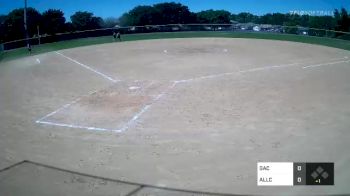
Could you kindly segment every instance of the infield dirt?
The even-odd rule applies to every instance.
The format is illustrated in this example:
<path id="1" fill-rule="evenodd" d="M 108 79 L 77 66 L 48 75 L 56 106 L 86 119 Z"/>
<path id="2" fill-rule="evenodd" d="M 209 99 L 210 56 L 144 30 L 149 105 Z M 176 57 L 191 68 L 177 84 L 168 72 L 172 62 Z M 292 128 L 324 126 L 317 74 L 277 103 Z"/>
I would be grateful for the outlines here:
<path id="1" fill-rule="evenodd" d="M 89 174 L 147 184 L 191 190 L 238 194 L 348 194 L 350 177 L 350 131 L 350 71 L 348 51 L 320 46 L 280 41 L 218 38 L 152 40 L 98 45 L 58 51 L 81 64 L 75 62 L 53 52 L 7 62 L 0 64 L 0 169 L 24 159 Z M 258 161 L 297 162 L 335 162 L 335 187 L 257 187 L 256 174 Z M 26 183 L 15 177 L 26 173 L 25 172 L 0 173 L 0 191 L 7 193 L 16 188 L 39 189 L 46 192 L 38 187 L 22 186 Z M 87 66 L 119 82 L 112 82 L 81 65 Z M 137 194 L 148 193 L 158 194 L 155 190 L 143 189 Z M 103 128 L 108 131 L 100 131 L 83 127 Z M 7 179 L 11 179 L 16 186 L 8 186 Z M 36 123 L 39 119 L 53 124 Z M 65 187 L 63 180 L 55 184 Z M 49 179 L 56 175 L 48 172 Z M 64 179 L 59 172 L 57 179 Z M 82 190 L 92 188 L 83 185 Z M 105 186 L 107 194 L 111 187 Z M 121 132 L 107 130 L 119 130 L 124 127 Z M 103 189 L 103 183 L 98 189 Z"/>

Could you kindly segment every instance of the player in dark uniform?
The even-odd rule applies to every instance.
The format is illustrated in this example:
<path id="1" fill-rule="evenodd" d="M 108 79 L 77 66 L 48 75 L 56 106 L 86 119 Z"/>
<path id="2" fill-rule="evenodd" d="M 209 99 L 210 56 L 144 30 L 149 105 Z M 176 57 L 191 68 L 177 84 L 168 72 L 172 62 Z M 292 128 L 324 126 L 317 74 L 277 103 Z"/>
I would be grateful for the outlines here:
<path id="1" fill-rule="evenodd" d="M 30 44 L 28 42 L 27 47 L 27 48 L 30 54 L 31 54 L 32 49 Z"/>
<path id="2" fill-rule="evenodd" d="M 118 37 L 116 38 L 120 40 L 118 41 L 123 41 L 121 39 L 121 35 L 119 31 L 116 35 Z"/>
<path id="3" fill-rule="evenodd" d="M 114 40 L 116 40 L 116 36 L 117 36 L 116 32 L 113 32 L 113 36 Z"/>

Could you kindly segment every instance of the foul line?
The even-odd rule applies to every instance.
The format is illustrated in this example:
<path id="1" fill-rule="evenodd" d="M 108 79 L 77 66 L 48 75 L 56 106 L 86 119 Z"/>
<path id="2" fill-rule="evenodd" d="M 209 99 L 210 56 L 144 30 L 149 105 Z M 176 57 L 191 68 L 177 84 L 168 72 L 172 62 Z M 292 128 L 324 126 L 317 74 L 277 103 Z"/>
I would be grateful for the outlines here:
<path id="1" fill-rule="evenodd" d="M 55 53 L 75 63 L 93 72 L 97 74 L 114 83 L 121 81 L 119 80 L 113 79 L 113 78 L 92 68 L 82 63 L 78 62 L 78 61 L 67 56 L 61 53 L 56 51 Z"/>
<path id="2" fill-rule="evenodd" d="M 87 97 L 96 93 L 102 90 L 100 89 L 98 90 L 96 90 L 89 93 L 85 95 L 81 96 L 77 98 L 71 102 L 62 106 L 54 111 L 38 119 L 36 122 L 37 124 L 40 120 L 41 121 L 51 116 L 52 116 L 57 113 L 67 108 L 73 104 L 74 104 L 81 100 L 82 98 Z"/>
<path id="3" fill-rule="evenodd" d="M 131 127 L 140 117 L 142 115 L 150 109 L 152 105 L 158 101 L 170 90 L 174 88 L 177 84 L 191 82 L 197 80 L 201 80 L 214 78 L 226 76 L 240 73 L 244 73 L 260 71 L 268 70 L 278 68 L 290 67 L 300 65 L 304 62 L 298 62 L 294 63 L 280 65 L 268 66 L 237 71 L 211 75 L 197 77 L 195 78 L 180 80 L 173 81 L 173 82 L 166 90 L 155 97 L 152 102 L 146 105 L 138 112 L 120 129 L 111 129 L 95 127 L 88 126 L 84 126 L 72 124 L 58 123 L 43 120 L 65 109 L 79 101 L 84 97 L 91 95 L 101 90 L 93 91 L 86 95 L 82 96 L 67 104 L 66 104 L 54 111 L 37 120 L 36 123 L 63 127 L 83 129 L 98 131 L 108 131 L 120 133 L 125 131 Z M 56 51 L 56 53 L 94 72 L 115 83 L 121 80 L 116 80 L 91 68 L 90 67 L 79 62 Z M 309 68 L 322 66 L 331 65 L 350 62 L 350 60 L 344 60 L 349 58 L 345 56 L 346 57 L 340 58 L 328 59 L 331 60 L 338 60 L 338 61 L 326 63 L 305 66 L 301 68 Z M 301 61 L 306 61 L 310 59 L 305 59 Z M 344 61 L 339 61 L 340 60 Z"/>
<path id="4" fill-rule="evenodd" d="M 72 124 L 58 123 L 50 121 L 44 120 L 45 119 L 56 114 L 57 113 L 63 110 L 76 103 L 85 97 L 91 96 L 92 95 L 100 91 L 106 89 L 104 88 L 102 89 L 96 90 L 89 93 L 85 95 L 81 96 L 73 101 L 67 104 L 66 104 L 52 112 L 39 119 L 35 121 L 38 124 L 42 124 L 56 126 L 71 128 L 84 129 L 96 131 L 108 131 L 120 133 L 121 131 L 122 130 L 115 129 L 111 129 L 103 128 L 88 126 L 84 126 Z"/>
<path id="5" fill-rule="evenodd" d="M 193 78 L 181 80 L 177 80 L 173 82 L 178 83 L 185 83 L 197 80 L 209 79 L 214 78 L 220 77 L 227 76 L 240 73 L 246 73 L 250 72 L 263 71 L 272 69 L 290 67 L 297 66 L 299 65 L 300 67 L 302 63 L 305 63 L 302 61 L 306 61 L 311 59 L 305 59 L 301 61 L 303 62 L 299 62 L 287 64 L 277 65 L 271 66 L 267 66 L 256 68 L 254 68 L 250 69 L 224 73 L 211 75 L 204 76 Z M 350 60 L 346 60 L 348 61 L 338 61 L 327 63 L 320 64 L 316 65 L 304 66 L 303 68 L 313 67 L 327 65 L 341 63 L 346 62 L 350 62 Z M 331 61 L 338 60 L 348 59 L 347 55 L 346 57 L 330 59 Z"/>
<path id="6" fill-rule="evenodd" d="M 323 66 L 335 65 L 338 64 L 345 63 L 349 63 L 350 61 L 350 60 L 345 60 L 347 61 L 339 61 L 327 63 L 318 64 L 306 66 L 303 67 L 303 69 L 312 68 Z"/>
<path id="7" fill-rule="evenodd" d="M 67 104 L 66 104 L 52 112 L 44 116 L 36 121 L 38 124 L 38 122 L 43 120 L 61 111 L 66 108 L 68 108 L 68 107 L 82 99 L 82 97 L 80 97 L 71 102 Z"/>
<path id="8" fill-rule="evenodd" d="M 13 169 L 13 168 L 18 166 L 26 162 L 27 161 L 21 161 L 16 163 L 1 169 L 0 168 L 0 173 L 1 173 L 8 170 Z"/>
<path id="9" fill-rule="evenodd" d="M 48 121 L 38 121 L 40 120 L 36 121 L 36 123 L 44 124 L 49 125 L 64 127 L 71 128 L 84 129 L 96 131 L 106 131 L 115 132 L 119 133 L 123 131 L 118 129 L 117 130 L 104 128 L 103 128 L 87 126 L 83 126 L 71 124 L 60 123 L 56 123 Z"/>
<path id="10" fill-rule="evenodd" d="M 230 72 L 218 74 L 204 76 L 188 79 L 180 80 L 176 80 L 175 83 L 184 83 L 193 81 L 198 80 L 208 79 L 220 77 L 231 75 L 239 73 L 244 73 L 251 72 L 262 71 L 275 68 L 291 67 L 292 66 L 300 65 L 302 63 L 290 63 L 292 64 L 278 65 L 272 66 L 268 66 L 257 68 L 255 68 L 244 70 L 232 72 Z"/>
<path id="11" fill-rule="evenodd" d="M 104 131 L 120 133 L 125 131 L 131 127 L 140 117 L 143 114 L 150 109 L 153 104 L 161 99 L 168 91 L 176 86 L 177 82 L 173 82 L 167 89 L 155 97 L 152 101 L 152 102 L 146 105 L 138 112 L 124 125 L 123 125 L 121 129 L 110 129 L 97 127 L 87 126 L 78 125 L 74 124 L 58 123 L 50 121 L 44 120 L 45 119 L 65 109 L 81 100 L 84 97 L 86 97 L 96 93 L 101 90 L 97 90 L 90 93 L 86 95 L 80 97 L 69 103 L 64 105 L 56 110 L 37 120 L 36 119 L 36 123 L 41 124 L 56 126 L 69 128 L 84 129 L 95 131 Z"/>

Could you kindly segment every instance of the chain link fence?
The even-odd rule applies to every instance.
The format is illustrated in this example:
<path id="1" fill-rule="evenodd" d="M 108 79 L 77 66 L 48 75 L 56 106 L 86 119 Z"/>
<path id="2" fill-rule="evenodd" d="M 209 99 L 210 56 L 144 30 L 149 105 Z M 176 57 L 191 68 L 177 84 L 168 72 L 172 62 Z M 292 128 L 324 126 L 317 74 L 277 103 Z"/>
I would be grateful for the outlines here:
<path id="1" fill-rule="evenodd" d="M 122 34 L 150 33 L 155 32 L 175 32 L 198 31 L 210 31 L 233 32 L 244 32 L 286 34 L 290 34 L 306 36 L 312 36 L 332 38 L 350 40 L 350 33 L 331 30 L 319 29 L 294 26 L 284 26 L 263 24 L 243 23 L 236 24 L 178 24 L 158 25 L 136 26 L 120 27 L 80 31 L 65 33 L 59 33 L 55 35 L 41 35 L 33 37 L 28 40 L 31 45 L 35 45 L 56 42 L 69 40 L 82 38 L 106 36 L 112 36 L 113 32 L 119 32 Z M 21 39 L 0 44 L 0 51 L 9 50 L 27 46 L 27 39 Z"/>

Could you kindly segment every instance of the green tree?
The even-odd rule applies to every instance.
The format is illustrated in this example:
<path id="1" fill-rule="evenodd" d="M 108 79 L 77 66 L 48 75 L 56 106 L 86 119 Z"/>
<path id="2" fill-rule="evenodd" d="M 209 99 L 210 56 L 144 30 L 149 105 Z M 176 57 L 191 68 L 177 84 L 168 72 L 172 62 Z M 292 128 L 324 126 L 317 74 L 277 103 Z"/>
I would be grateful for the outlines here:
<path id="1" fill-rule="evenodd" d="M 73 26 L 72 22 L 66 22 L 64 28 L 64 32 L 74 32 L 75 30 Z"/>
<path id="2" fill-rule="evenodd" d="M 335 21 L 338 22 L 340 19 L 340 13 L 338 9 L 335 9 L 334 14 Z"/>
<path id="3" fill-rule="evenodd" d="M 72 22 L 73 28 L 76 30 L 83 30 L 96 29 L 101 28 L 102 22 L 103 22 L 101 18 L 100 17 L 96 17 L 92 14 L 94 13 L 78 11 L 70 17 Z"/>
<path id="4" fill-rule="evenodd" d="M 300 15 L 296 14 L 287 14 L 286 17 L 286 19 L 283 25 L 288 26 L 296 26 L 300 25 L 301 17 Z"/>
<path id="5" fill-rule="evenodd" d="M 150 6 L 138 6 L 134 8 L 127 13 L 123 14 L 121 18 L 120 17 L 120 22 L 122 26 L 129 26 L 148 25 L 157 24 L 160 18 L 160 14 L 154 7 Z"/>
<path id="6" fill-rule="evenodd" d="M 344 8 L 342 8 L 340 12 L 337 10 L 335 10 L 334 15 L 335 18 L 337 22 L 336 29 L 336 30 L 348 32 L 350 29 L 349 30 L 350 25 L 350 21 L 348 13 L 346 9 Z"/>
<path id="7" fill-rule="evenodd" d="M 273 18 L 272 14 L 266 14 L 262 16 L 261 16 L 258 21 L 260 21 L 257 23 L 264 24 L 272 24 L 273 22 Z"/>
<path id="8" fill-rule="evenodd" d="M 6 31 L 5 27 L 6 15 L 0 15 L 0 43 L 3 43 L 5 40 L 5 29 Z"/>
<path id="9" fill-rule="evenodd" d="M 286 15 L 284 14 L 278 13 L 275 13 L 271 14 L 266 14 L 260 17 L 259 22 L 259 23 L 264 24 L 281 25 L 283 25 L 285 21 L 286 22 L 287 18 L 286 20 Z"/>
<path id="10" fill-rule="evenodd" d="M 310 17 L 309 15 L 304 15 L 300 16 L 300 18 L 298 22 L 298 25 L 305 27 L 309 27 L 309 23 Z"/>
<path id="11" fill-rule="evenodd" d="M 119 21 L 121 26 L 132 26 L 131 21 L 131 15 L 128 13 L 124 13 L 120 18 L 119 16 Z"/>
<path id="12" fill-rule="evenodd" d="M 250 13 L 244 12 L 240 13 L 236 16 L 236 21 L 240 22 L 241 23 L 257 22 L 258 20 L 258 16 L 256 16 Z"/>
<path id="13" fill-rule="evenodd" d="M 112 28 L 119 24 L 119 20 L 117 18 L 111 17 L 107 17 L 109 18 L 105 18 L 103 21 L 103 27 L 106 28 Z"/>
<path id="14" fill-rule="evenodd" d="M 195 15 L 191 13 L 188 7 L 179 3 L 169 2 L 171 3 L 163 3 L 155 4 L 153 7 L 155 8 L 159 15 L 158 16 L 159 18 L 158 23 L 161 24 L 176 24 L 180 23 L 183 24 L 195 22 Z"/>
<path id="15" fill-rule="evenodd" d="M 298 30 L 297 26 L 301 25 L 300 24 L 300 17 L 301 19 L 300 15 L 296 14 L 286 14 L 285 22 L 282 24 L 285 26 L 289 26 L 285 28 L 285 32 L 288 33 L 293 34 L 297 34 Z"/>
<path id="16" fill-rule="evenodd" d="M 271 24 L 276 25 L 283 25 L 284 21 L 285 23 L 286 18 L 285 14 L 278 13 L 274 13 L 273 15 L 272 13 L 272 20 Z"/>
<path id="17" fill-rule="evenodd" d="M 212 10 L 213 9 L 209 10 L 203 11 L 196 13 L 198 23 L 208 23 L 225 24 L 230 23 L 230 16 L 231 16 L 230 12 L 223 10 Z"/>
<path id="18" fill-rule="evenodd" d="M 42 26 L 41 30 L 43 33 L 52 34 L 63 32 L 65 31 L 65 20 L 64 13 L 60 10 L 50 9 L 42 13 Z"/>
<path id="19" fill-rule="evenodd" d="M 309 19 L 309 27 L 313 28 L 326 29 L 334 29 L 336 24 L 335 18 L 331 16 L 310 16 Z"/>
<path id="20" fill-rule="evenodd" d="M 183 24 L 188 23 L 195 22 L 195 15 L 189 11 L 188 7 L 183 5 L 179 3 L 169 2 L 171 3 L 162 3 L 156 4 L 152 6 L 137 6 L 128 12 L 122 15 L 119 20 L 122 26 L 135 26 L 139 25 L 141 26 L 145 25 L 168 24 L 176 24 L 180 23 Z"/>
<path id="21" fill-rule="evenodd" d="M 7 41 L 12 40 L 25 38 L 24 23 L 24 9 L 22 8 L 20 9 L 15 9 L 13 10 L 8 14 L 4 23 L 5 29 L 5 36 L 4 36 Z M 27 7 L 27 25 L 28 33 L 29 37 L 31 37 L 36 34 L 37 34 L 37 26 L 40 25 L 41 21 L 41 15 L 38 11 L 33 8 L 29 7 L 28 9 Z"/>

